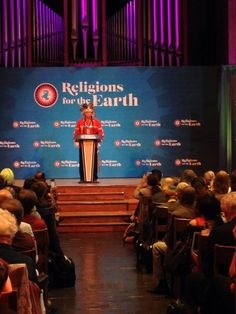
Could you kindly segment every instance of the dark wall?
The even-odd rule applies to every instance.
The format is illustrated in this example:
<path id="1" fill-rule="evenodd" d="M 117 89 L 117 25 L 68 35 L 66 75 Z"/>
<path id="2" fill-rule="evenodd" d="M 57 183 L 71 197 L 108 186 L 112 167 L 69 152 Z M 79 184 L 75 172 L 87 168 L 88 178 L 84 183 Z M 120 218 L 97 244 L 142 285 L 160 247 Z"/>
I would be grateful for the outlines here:
<path id="1" fill-rule="evenodd" d="M 228 64 L 228 48 L 227 42 L 228 38 L 227 27 L 227 0 L 188 0 L 188 26 L 187 31 L 188 45 L 188 61 L 189 65 L 213 65 Z"/>

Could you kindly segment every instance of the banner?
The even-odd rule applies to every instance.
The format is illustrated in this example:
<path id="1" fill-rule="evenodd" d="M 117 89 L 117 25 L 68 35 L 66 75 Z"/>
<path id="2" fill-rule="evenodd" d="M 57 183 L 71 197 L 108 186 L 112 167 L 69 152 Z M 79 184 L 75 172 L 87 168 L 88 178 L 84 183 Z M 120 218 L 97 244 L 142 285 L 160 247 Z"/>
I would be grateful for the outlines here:
<path id="1" fill-rule="evenodd" d="M 79 148 L 73 141 L 73 132 L 77 120 L 81 118 L 80 106 L 86 102 L 93 102 L 97 117 L 101 122 L 106 136 L 99 149 L 100 171 L 99 178 L 140 177 L 145 172 L 156 167 L 162 170 L 164 176 L 178 176 L 185 168 L 191 168 L 201 175 L 205 170 L 218 168 L 218 136 L 219 120 L 217 92 L 219 80 L 219 67 L 142 67 L 50 68 L 46 68 L 0 69 L 1 124 L 0 129 L 0 169 L 8 167 L 14 171 L 16 178 L 23 179 L 40 170 L 45 172 L 48 178 L 77 178 L 79 174 Z"/>

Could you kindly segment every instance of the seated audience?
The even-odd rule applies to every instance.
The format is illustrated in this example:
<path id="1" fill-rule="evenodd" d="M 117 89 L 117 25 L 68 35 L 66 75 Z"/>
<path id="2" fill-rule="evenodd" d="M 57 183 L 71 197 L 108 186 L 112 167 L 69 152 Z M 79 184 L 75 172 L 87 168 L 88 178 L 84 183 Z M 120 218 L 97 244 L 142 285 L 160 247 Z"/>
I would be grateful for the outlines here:
<path id="1" fill-rule="evenodd" d="M 12 246 L 12 241 L 14 237 L 18 230 L 18 228 L 15 216 L 12 215 L 8 210 L 4 210 L 0 208 L 0 257 L 3 258 L 8 264 L 25 263 L 28 270 L 29 278 L 32 282 L 38 283 L 38 281 L 34 262 L 31 258 L 16 251 Z"/>
<path id="2" fill-rule="evenodd" d="M 201 306 L 203 310 L 201 313 L 206 314 L 216 314 L 225 313 L 229 314 L 233 313 L 227 310 L 229 304 L 221 304 L 224 305 L 224 310 L 222 313 L 222 308 L 219 304 L 219 312 L 215 307 L 213 313 L 209 308 L 204 312 L 204 308 L 206 307 L 209 302 L 209 295 L 207 295 L 209 292 L 209 287 L 214 287 L 210 284 L 215 281 L 214 274 L 214 248 L 215 244 L 218 244 L 226 246 L 235 246 L 236 210 L 236 192 L 231 192 L 222 197 L 221 202 L 221 206 L 222 210 L 225 214 L 227 222 L 222 225 L 218 226 L 211 230 L 208 238 L 207 245 L 204 256 L 202 256 L 202 271 L 190 274 L 186 279 L 185 300 L 187 304 L 194 308 Z M 234 267 L 232 266 L 231 272 L 235 273 L 235 264 Z M 232 280 L 235 278 L 231 278 L 231 283 L 229 279 L 229 286 L 231 287 Z M 226 273 L 220 274 L 227 277 L 229 275 Z M 214 303 L 221 299 L 216 300 L 213 299 Z M 236 288 L 233 284 L 232 289 Z M 218 293 L 214 289 L 214 293 Z"/>

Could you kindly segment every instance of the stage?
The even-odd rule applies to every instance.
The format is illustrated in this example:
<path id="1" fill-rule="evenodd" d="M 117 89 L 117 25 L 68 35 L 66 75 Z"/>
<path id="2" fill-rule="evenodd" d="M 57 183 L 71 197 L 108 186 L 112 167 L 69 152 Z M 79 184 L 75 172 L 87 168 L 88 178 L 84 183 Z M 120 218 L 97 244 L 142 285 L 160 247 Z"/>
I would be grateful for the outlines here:
<path id="1" fill-rule="evenodd" d="M 137 206 L 138 200 L 133 197 L 134 190 L 140 181 L 140 178 L 99 178 L 97 183 L 79 183 L 79 178 L 77 179 L 55 179 L 54 181 L 56 192 L 56 199 L 59 215 L 60 213 L 61 221 L 57 228 L 59 232 L 96 232 L 119 231 L 124 231 L 128 224 L 126 219 L 133 213 Z M 15 180 L 15 184 L 22 187 L 25 180 Z M 49 179 L 46 181 L 51 185 L 51 180 Z"/>

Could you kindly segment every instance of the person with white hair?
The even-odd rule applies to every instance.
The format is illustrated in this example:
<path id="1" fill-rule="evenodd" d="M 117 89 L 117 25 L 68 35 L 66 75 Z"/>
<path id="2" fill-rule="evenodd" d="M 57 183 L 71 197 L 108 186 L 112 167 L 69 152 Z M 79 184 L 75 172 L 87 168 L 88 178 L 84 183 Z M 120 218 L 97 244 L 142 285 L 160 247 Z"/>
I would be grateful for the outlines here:
<path id="1" fill-rule="evenodd" d="M 38 282 L 36 270 L 35 265 L 33 261 L 30 257 L 24 255 L 19 252 L 15 251 L 12 246 L 12 241 L 15 235 L 18 230 L 18 228 L 15 216 L 13 215 L 8 211 L 1 208 L 0 209 L 0 257 L 4 259 L 7 263 L 12 264 L 22 263 L 26 264 L 26 266 L 28 270 L 29 279 L 34 282 L 38 284 Z"/>

